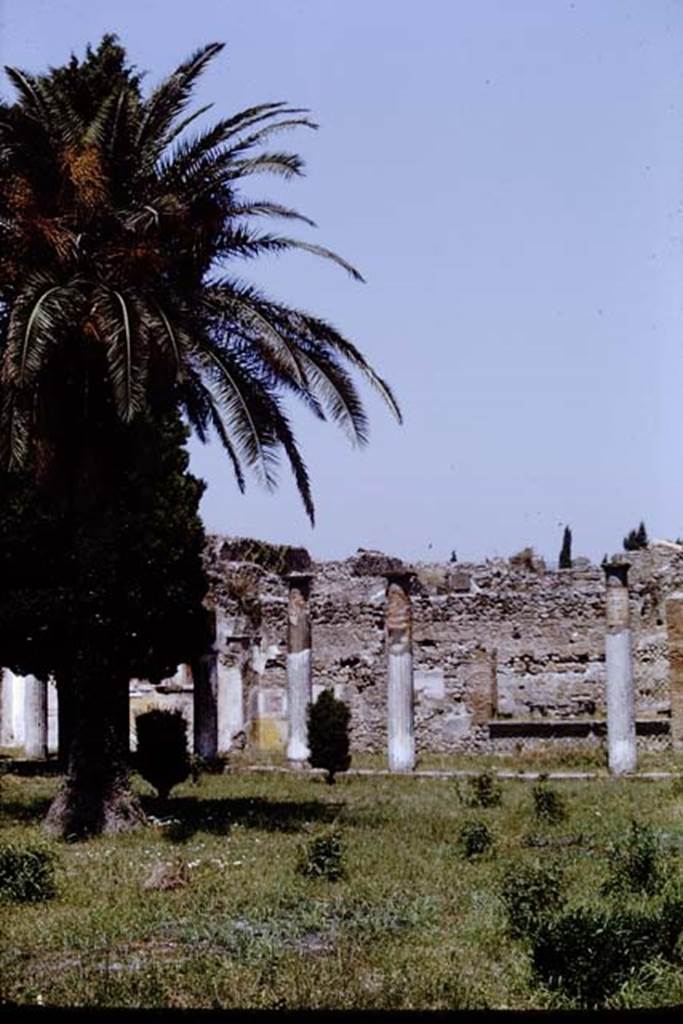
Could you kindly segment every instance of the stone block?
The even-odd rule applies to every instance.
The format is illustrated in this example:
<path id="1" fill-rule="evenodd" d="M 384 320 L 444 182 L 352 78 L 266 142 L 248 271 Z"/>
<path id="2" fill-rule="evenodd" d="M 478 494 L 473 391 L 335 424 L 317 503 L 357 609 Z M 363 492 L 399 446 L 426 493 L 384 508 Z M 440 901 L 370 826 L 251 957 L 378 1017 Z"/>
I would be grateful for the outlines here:
<path id="1" fill-rule="evenodd" d="M 444 739 L 447 741 L 453 741 L 466 737 L 470 731 L 472 726 L 472 716 L 463 709 L 462 711 L 453 711 L 443 716 L 441 725 Z"/>
<path id="2" fill-rule="evenodd" d="M 447 585 L 449 590 L 456 593 L 469 593 L 471 589 L 471 574 L 462 570 L 454 570 L 448 573 L 447 580 Z"/>
<path id="3" fill-rule="evenodd" d="M 436 668 L 434 669 L 416 669 L 414 672 L 414 687 L 416 694 L 431 700 L 441 700 L 445 698 L 445 687 L 444 672 L 442 668 Z"/>
<path id="4" fill-rule="evenodd" d="M 383 554 L 382 552 L 359 549 L 357 554 L 348 560 L 352 575 L 357 576 L 381 576 L 391 572 L 401 572 L 408 569 L 401 559 Z"/>

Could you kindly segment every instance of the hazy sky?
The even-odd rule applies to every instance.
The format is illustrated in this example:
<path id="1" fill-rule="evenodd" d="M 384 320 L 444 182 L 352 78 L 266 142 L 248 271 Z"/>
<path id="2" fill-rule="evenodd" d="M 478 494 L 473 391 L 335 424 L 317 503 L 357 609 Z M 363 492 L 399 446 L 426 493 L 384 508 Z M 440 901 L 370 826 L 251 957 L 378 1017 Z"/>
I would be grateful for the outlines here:
<path id="1" fill-rule="evenodd" d="M 311 108 L 322 129 L 282 138 L 307 159 L 308 176 L 293 183 L 254 179 L 254 194 L 274 196 L 312 216 L 320 227 L 299 234 L 334 248 L 361 268 L 368 284 L 358 285 L 333 266 L 299 253 L 237 268 L 282 299 L 329 318 L 353 340 L 392 384 L 404 409 L 405 424 L 400 428 L 366 387 L 372 443 L 363 451 L 350 449 L 341 432 L 299 410 L 293 418 L 313 478 L 318 523 L 311 531 L 284 464 L 280 489 L 268 495 L 253 480 L 242 497 L 218 446 L 191 445 L 193 469 L 210 483 L 201 508 L 209 530 L 306 545 L 315 557 L 345 557 L 362 545 L 421 560 L 446 558 L 454 547 L 461 559 L 509 554 L 528 544 L 555 560 L 565 522 L 574 530 L 574 553 L 599 557 L 620 547 L 622 536 L 643 517 L 651 536 L 683 536 L 683 4 L 677 0 L 213 0 L 0 0 L 0 59 L 33 70 L 61 63 L 107 32 L 117 32 L 151 85 L 205 41 L 224 40 L 228 46 L 202 80 L 196 103 L 214 102 L 213 117 L 264 101 L 282 99 Z"/>

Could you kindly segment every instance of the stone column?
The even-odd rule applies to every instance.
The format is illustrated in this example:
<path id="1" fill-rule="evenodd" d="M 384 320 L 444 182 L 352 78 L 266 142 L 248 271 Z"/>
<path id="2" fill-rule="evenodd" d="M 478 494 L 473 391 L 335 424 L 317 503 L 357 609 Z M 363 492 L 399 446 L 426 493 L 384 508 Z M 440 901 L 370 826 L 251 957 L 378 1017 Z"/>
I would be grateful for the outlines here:
<path id="1" fill-rule="evenodd" d="M 208 610 L 210 639 L 209 648 L 192 667 L 193 685 L 193 725 L 195 754 L 213 760 L 217 755 L 217 673 L 216 614 L 214 609 Z"/>
<path id="2" fill-rule="evenodd" d="M 48 681 L 47 698 L 48 720 L 48 725 L 47 746 L 48 754 L 52 753 L 57 754 L 59 750 L 59 727 L 58 696 L 57 685 L 53 676 Z"/>
<path id="3" fill-rule="evenodd" d="M 390 771 L 412 771 L 415 766 L 414 701 L 412 642 L 411 573 L 404 572 L 386 573 L 387 583 L 385 619 L 385 638 L 388 665 L 387 718 L 388 762 Z"/>
<path id="4" fill-rule="evenodd" d="M 13 746 L 23 748 L 25 741 L 25 677 L 18 675 L 12 675 L 12 720 Z"/>
<path id="5" fill-rule="evenodd" d="M 32 675 L 26 675 L 24 679 L 24 723 L 25 727 L 24 746 L 25 757 L 29 759 L 45 760 L 47 756 L 48 718 L 48 703 L 47 682 L 39 679 Z"/>
<path id="6" fill-rule="evenodd" d="M 228 753 L 234 745 L 235 738 L 245 732 L 244 695 L 244 675 L 250 656 L 252 638 L 250 634 L 225 635 L 217 659 L 217 752 L 219 756 Z"/>
<path id="7" fill-rule="evenodd" d="M 670 595 L 666 602 L 666 616 L 669 662 L 671 733 L 672 746 L 674 750 L 679 751 L 683 750 L 683 592 Z"/>
<path id="8" fill-rule="evenodd" d="M 310 589 L 312 576 L 308 573 L 289 573 L 286 577 L 288 585 L 287 682 L 288 706 L 288 733 L 287 756 L 290 761 L 302 763 L 310 757 L 308 742 L 307 715 L 312 696 L 311 626 L 309 606 Z"/>
<path id="9" fill-rule="evenodd" d="M 0 747 L 7 748 L 14 746 L 13 714 L 14 682 L 13 673 L 8 669 L 3 668 L 0 672 L 1 677 L 0 684 Z"/>
<path id="10" fill-rule="evenodd" d="M 606 691 L 607 717 L 608 753 L 609 770 L 615 775 L 635 770 L 636 764 L 635 701 L 629 618 L 628 563 L 605 563 L 606 589 Z"/>

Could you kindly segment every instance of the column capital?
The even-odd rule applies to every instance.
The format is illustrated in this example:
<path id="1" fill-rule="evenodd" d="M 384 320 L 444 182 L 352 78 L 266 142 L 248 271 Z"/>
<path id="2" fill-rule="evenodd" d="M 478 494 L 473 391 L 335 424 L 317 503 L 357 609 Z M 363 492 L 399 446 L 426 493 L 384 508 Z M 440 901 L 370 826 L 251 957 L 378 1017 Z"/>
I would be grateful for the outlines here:
<path id="1" fill-rule="evenodd" d="M 416 571 L 410 568 L 406 567 L 399 569 L 387 570 L 382 574 L 386 580 L 388 585 L 393 582 L 406 587 L 410 586 L 417 575 Z"/>
<path id="2" fill-rule="evenodd" d="M 607 585 L 618 586 L 620 585 L 624 587 L 628 585 L 628 572 L 630 568 L 630 563 L 625 561 L 603 563 L 602 567 L 605 573 L 606 581 Z"/>

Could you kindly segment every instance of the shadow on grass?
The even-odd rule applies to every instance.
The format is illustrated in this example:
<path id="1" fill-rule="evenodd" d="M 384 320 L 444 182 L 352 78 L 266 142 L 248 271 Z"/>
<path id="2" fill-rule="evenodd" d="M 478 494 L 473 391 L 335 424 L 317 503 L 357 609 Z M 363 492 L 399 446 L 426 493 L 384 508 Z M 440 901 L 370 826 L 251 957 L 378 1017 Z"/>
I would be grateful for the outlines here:
<path id="1" fill-rule="evenodd" d="M 163 802 L 157 798 L 143 797 L 142 802 L 145 812 L 156 817 L 170 817 L 174 821 L 164 829 L 164 836 L 172 842 L 183 842 L 199 831 L 225 836 L 235 824 L 266 831 L 295 832 L 314 822 L 332 822 L 343 808 L 345 804 L 316 801 L 276 801 L 260 798 L 240 798 L 206 799 L 187 797 L 172 798 Z"/>
<path id="2" fill-rule="evenodd" d="M 52 801 L 52 797 L 38 797 L 24 802 L 8 801 L 3 801 L 0 795 L 0 825 L 9 825 L 15 822 L 20 822 L 24 824 L 34 824 L 43 820 Z"/>

